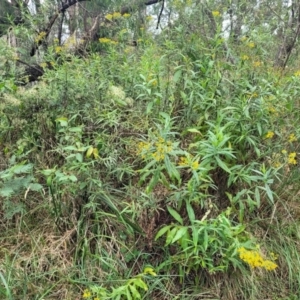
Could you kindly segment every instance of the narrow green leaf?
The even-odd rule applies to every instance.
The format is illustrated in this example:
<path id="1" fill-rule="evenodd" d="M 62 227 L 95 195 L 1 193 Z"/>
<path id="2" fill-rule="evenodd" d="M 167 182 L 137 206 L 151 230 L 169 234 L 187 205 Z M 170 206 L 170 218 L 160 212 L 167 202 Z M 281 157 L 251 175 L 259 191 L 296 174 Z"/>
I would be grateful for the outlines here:
<path id="1" fill-rule="evenodd" d="M 271 200 L 272 204 L 274 204 L 273 192 L 271 190 L 269 186 L 270 185 L 265 185 L 265 190 L 269 199 Z"/>
<path id="2" fill-rule="evenodd" d="M 191 205 L 190 202 L 187 201 L 186 203 L 186 207 L 189 218 L 189 219 L 192 223 L 195 219 L 195 215 L 194 210 Z"/>
<path id="3" fill-rule="evenodd" d="M 172 208 L 173 207 L 167 206 L 167 208 L 169 212 L 177 222 L 179 222 L 182 226 L 183 224 L 183 220 L 177 211 Z"/>
<path id="4" fill-rule="evenodd" d="M 158 232 L 155 237 L 155 241 L 157 240 L 169 230 L 172 226 L 173 225 L 167 225 L 169 226 L 165 226 L 161 228 Z"/>
<path id="5" fill-rule="evenodd" d="M 176 233 L 171 243 L 172 244 L 174 243 L 183 237 L 186 233 L 188 229 L 188 227 L 184 226 L 186 227 L 181 227 Z"/>
<path id="6" fill-rule="evenodd" d="M 175 235 L 178 230 L 178 227 L 174 227 L 171 231 L 168 232 L 165 245 L 168 246 L 172 241 Z"/>
<path id="7" fill-rule="evenodd" d="M 205 251 L 207 250 L 208 246 L 208 237 L 207 230 L 204 230 L 203 235 L 203 247 Z"/>
<path id="8" fill-rule="evenodd" d="M 215 158 L 219 167 L 220 167 L 225 171 L 228 173 L 231 173 L 231 171 L 223 161 L 217 156 Z"/>
<path id="9" fill-rule="evenodd" d="M 258 187 L 256 187 L 255 190 L 255 198 L 257 205 L 258 209 L 260 206 L 260 193 Z"/>

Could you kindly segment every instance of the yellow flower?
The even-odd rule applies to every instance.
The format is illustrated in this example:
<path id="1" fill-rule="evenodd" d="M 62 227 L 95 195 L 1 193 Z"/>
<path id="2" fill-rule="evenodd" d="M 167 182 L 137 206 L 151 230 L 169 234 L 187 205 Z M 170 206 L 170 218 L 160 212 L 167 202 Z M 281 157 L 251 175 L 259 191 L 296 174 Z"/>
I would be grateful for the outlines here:
<path id="1" fill-rule="evenodd" d="M 124 18 L 129 18 L 130 16 L 130 14 L 128 13 L 126 13 L 124 14 L 123 15 Z"/>
<path id="2" fill-rule="evenodd" d="M 255 43 L 254 42 L 250 42 L 246 45 L 250 48 L 254 48 L 255 47 Z"/>
<path id="3" fill-rule="evenodd" d="M 173 150 L 173 145 L 171 141 L 167 141 L 163 138 L 162 137 L 158 137 L 155 142 L 139 142 L 137 145 L 137 149 L 136 153 L 142 157 L 143 159 L 151 157 L 156 161 L 160 161 L 164 160 L 165 156 Z"/>
<path id="4" fill-rule="evenodd" d="M 111 39 L 105 37 L 103 38 L 99 38 L 99 42 L 102 43 L 110 43 L 111 41 Z"/>
<path id="5" fill-rule="evenodd" d="M 278 259 L 278 255 L 277 255 L 273 252 L 271 252 L 270 255 L 272 259 L 273 260 L 277 260 Z"/>
<path id="6" fill-rule="evenodd" d="M 242 58 L 242 60 L 247 61 L 245 60 L 249 60 L 249 56 L 248 55 L 244 55 L 240 58 Z"/>
<path id="7" fill-rule="evenodd" d="M 294 133 L 293 133 L 289 135 L 289 142 L 291 143 L 297 141 L 297 139 Z"/>
<path id="8" fill-rule="evenodd" d="M 251 268 L 260 267 L 264 268 L 269 271 L 274 270 L 276 267 L 277 269 L 277 264 L 269 260 L 265 260 L 258 251 L 260 249 L 254 250 L 247 250 L 243 247 L 242 247 L 238 249 L 238 251 L 240 259 L 247 263 Z"/>
<path id="9" fill-rule="evenodd" d="M 120 32 L 121 35 L 125 34 L 126 32 L 127 34 L 127 29 L 122 29 Z"/>
<path id="10" fill-rule="evenodd" d="M 62 47 L 60 46 L 56 46 L 55 49 L 55 53 L 60 53 L 62 51 Z"/>
<path id="11" fill-rule="evenodd" d="M 35 39 L 36 44 L 37 43 L 43 39 L 44 39 L 45 35 L 46 37 L 46 32 L 42 31 L 42 33 L 41 31 Z"/>
<path id="12" fill-rule="evenodd" d="M 274 167 L 276 168 L 280 168 L 281 167 L 281 163 L 277 161 L 276 160 L 273 164 Z"/>
<path id="13" fill-rule="evenodd" d="M 108 20 L 111 21 L 113 17 L 113 15 L 112 14 L 108 14 L 104 17 Z"/>
<path id="14" fill-rule="evenodd" d="M 269 260 L 265 260 L 264 262 L 263 260 L 262 268 L 263 266 L 266 270 L 270 271 L 273 270 L 277 268 L 277 264 Z"/>
<path id="15" fill-rule="evenodd" d="M 274 132 L 270 131 L 268 131 L 265 137 L 267 139 L 272 139 L 274 135 Z"/>
<path id="16" fill-rule="evenodd" d="M 269 106 L 268 109 L 270 113 L 275 114 L 277 112 L 275 108 L 273 107 L 275 106 Z"/>
<path id="17" fill-rule="evenodd" d="M 112 14 L 113 18 L 120 18 L 121 17 L 121 13 L 119 12 L 115 12 Z"/>
<path id="18" fill-rule="evenodd" d="M 220 16 L 220 12 L 218 11 L 212 11 L 212 15 L 215 17 L 219 17 Z"/>
<path id="19" fill-rule="evenodd" d="M 179 160 L 178 165 L 184 167 L 188 166 L 189 164 L 188 159 L 185 157 L 180 157 Z"/>
<path id="20" fill-rule="evenodd" d="M 254 63 L 253 61 L 253 66 L 255 67 L 259 67 L 263 64 L 259 61 L 255 61 Z"/>
<path id="21" fill-rule="evenodd" d="M 241 37 L 240 41 L 241 40 L 243 42 L 247 40 L 247 38 L 248 37 L 245 36 Z"/>
<path id="22" fill-rule="evenodd" d="M 154 18 L 150 15 L 146 17 L 147 22 L 148 21 L 150 21 Z"/>
<path id="23" fill-rule="evenodd" d="M 156 79 L 153 79 L 149 81 L 149 83 L 152 87 L 156 87 L 158 83 Z"/>
<path id="24" fill-rule="evenodd" d="M 198 161 L 194 161 L 191 165 L 191 167 L 193 170 L 197 170 L 199 166 L 199 162 Z"/>
<path id="25" fill-rule="evenodd" d="M 296 157 L 296 153 L 294 152 L 293 152 L 289 154 L 288 157 L 288 163 L 291 164 L 296 165 L 297 163 Z"/>
<path id="26" fill-rule="evenodd" d="M 294 74 L 294 76 L 298 77 L 299 75 L 300 77 L 300 69 L 298 72 L 297 70 Z"/>
<path id="27" fill-rule="evenodd" d="M 286 154 L 287 152 L 288 151 L 284 149 L 280 152 L 282 152 L 282 154 Z"/>
<path id="28" fill-rule="evenodd" d="M 44 62 L 39 65 L 43 68 L 46 68 L 47 67 L 47 63 Z"/>
<path id="29" fill-rule="evenodd" d="M 85 299 L 92 297 L 91 296 L 91 292 L 87 289 L 85 289 L 82 297 Z"/>

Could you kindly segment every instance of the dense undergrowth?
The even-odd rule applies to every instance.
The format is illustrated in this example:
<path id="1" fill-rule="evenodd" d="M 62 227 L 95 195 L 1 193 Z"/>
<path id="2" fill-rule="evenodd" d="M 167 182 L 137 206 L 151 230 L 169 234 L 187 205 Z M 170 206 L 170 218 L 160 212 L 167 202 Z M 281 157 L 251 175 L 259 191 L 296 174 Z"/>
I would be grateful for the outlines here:
<path id="1" fill-rule="evenodd" d="M 18 86 L 13 71 L 1 74 L 0 189 L 1 200 L 0 299 L 15 299 L 270 299 L 299 299 L 300 274 L 299 237 L 299 166 L 296 161 L 300 151 L 300 88 L 300 79 L 296 69 L 283 72 L 274 68 L 263 50 L 267 43 L 260 45 L 249 35 L 227 57 L 225 41 L 219 35 L 208 41 L 193 34 L 183 35 L 179 26 L 174 32 L 162 34 L 158 39 L 145 34 L 135 48 L 101 39 L 98 46 L 102 52 L 77 58 L 61 48 L 59 58 L 36 84 L 23 87 Z M 3 44 L 1 50 L 8 58 L 9 52 Z M 53 60 L 51 50 L 48 59 Z"/>

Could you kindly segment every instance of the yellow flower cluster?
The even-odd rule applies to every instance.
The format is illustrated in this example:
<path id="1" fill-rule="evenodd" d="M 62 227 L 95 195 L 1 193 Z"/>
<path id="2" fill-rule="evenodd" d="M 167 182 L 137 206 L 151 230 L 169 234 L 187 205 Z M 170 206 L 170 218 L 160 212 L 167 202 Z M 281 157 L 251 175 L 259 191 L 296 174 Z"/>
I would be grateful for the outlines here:
<path id="1" fill-rule="evenodd" d="M 272 139 L 274 135 L 274 132 L 272 131 L 268 131 L 265 137 L 267 139 Z"/>
<path id="2" fill-rule="evenodd" d="M 119 43 L 108 38 L 104 37 L 105 38 L 99 38 L 99 42 L 104 44 L 108 44 L 115 45 Z"/>
<path id="3" fill-rule="evenodd" d="M 146 21 L 150 21 L 154 18 L 150 15 L 149 15 L 146 17 Z"/>
<path id="4" fill-rule="evenodd" d="M 85 289 L 82 297 L 85 299 L 92 297 L 91 296 L 91 292 L 87 289 Z"/>
<path id="5" fill-rule="evenodd" d="M 197 170 L 199 166 L 199 164 L 198 160 L 191 161 L 191 160 L 186 157 L 180 157 L 178 164 L 179 166 L 184 167 L 189 167 L 194 170 Z"/>
<path id="6" fill-rule="evenodd" d="M 300 75 L 300 70 L 299 70 L 295 72 L 294 75 L 294 76 L 299 77 Z"/>
<path id="7" fill-rule="evenodd" d="M 269 112 L 272 114 L 278 115 L 278 113 L 275 107 L 270 105 L 268 107 Z"/>
<path id="8" fill-rule="evenodd" d="M 253 61 L 253 66 L 256 67 L 260 67 L 262 64 L 262 62 L 260 61 L 255 61 L 254 63 Z"/>
<path id="9" fill-rule="evenodd" d="M 57 54 L 61 52 L 62 51 L 62 47 L 60 46 L 55 46 L 55 53 L 57 53 Z"/>
<path id="10" fill-rule="evenodd" d="M 137 154 L 141 156 L 144 160 L 148 157 L 151 152 L 150 157 L 156 160 L 156 161 L 160 161 L 164 160 L 166 154 L 170 153 L 173 149 L 172 142 L 170 141 L 166 141 L 163 137 L 159 137 L 156 142 L 142 142 L 138 143 L 137 148 Z"/>
<path id="11" fill-rule="evenodd" d="M 249 56 L 248 55 L 244 55 L 241 57 L 243 61 L 249 60 Z"/>
<path id="12" fill-rule="evenodd" d="M 240 259 L 247 263 L 251 268 L 259 267 L 264 268 L 269 271 L 276 269 L 278 267 L 277 264 L 269 260 L 265 260 L 260 253 L 256 250 L 247 250 L 243 247 L 242 247 L 238 249 L 238 251 Z"/>
<path id="13" fill-rule="evenodd" d="M 149 85 L 153 87 L 156 87 L 158 84 L 158 82 L 156 78 L 155 79 L 155 74 L 151 74 L 147 77 L 148 85 Z"/>
<path id="14" fill-rule="evenodd" d="M 139 142 L 137 146 L 137 154 L 141 156 L 143 160 L 144 159 L 146 158 L 146 153 L 148 153 L 150 151 L 151 147 L 151 143 L 147 142 Z"/>
<path id="15" fill-rule="evenodd" d="M 105 18 L 110 21 L 113 19 L 117 19 L 121 17 L 122 17 L 121 13 L 119 12 L 114 12 L 113 14 L 109 14 L 105 15 Z M 129 17 L 131 15 L 129 14 L 124 14 L 123 16 L 125 17 Z"/>
<path id="16" fill-rule="evenodd" d="M 219 11 L 212 11 L 212 15 L 215 17 L 219 17 L 221 15 Z"/>
<path id="17" fill-rule="evenodd" d="M 118 33 L 121 35 L 122 35 L 128 32 L 128 30 L 127 29 L 123 29 Z"/>
<path id="18" fill-rule="evenodd" d="M 37 43 L 44 39 L 46 35 L 46 32 L 42 31 L 42 33 L 41 31 L 35 39 L 36 44 Z"/>
<path id="19" fill-rule="evenodd" d="M 164 138 L 160 137 L 159 138 L 155 143 L 154 145 L 156 150 L 153 154 L 152 152 L 152 156 L 156 161 L 160 161 L 164 160 L 166 154 L 170 153 L 173 150 L 172 143 L 171 141 L 166 141 Z"/>
<path id="20" fill-rule="evenodd" d="M 291 164 L 296 165 L 297 163 L 296 156 L 296 152 L 293 152 L 289 154 L 288 157 L 288 163 Z"/>
<path id="21" fill-rule="evenodd" d="M 92 296 L 91 291 L 90 291 L 87 289 L 85 289 L 83 295 L 82 294 L 83 299 L 91 299 Z M 94 300 L 100 300 L 100 298 L 99 297 L 95 297 L 95 298 L 92 299 Z"/>
<path id="22" fill-rule="evenodd" d="M 289 135 L 289 139 L 288 139 L 290 143 L 297 141 L 297 139 L 294 133 L 293 133 Z"/>
<path id="23" fill-rule="evenodd" d="M 250 48 L 254 48 L 255 47 L 255 43 L 254 42 L 251 42 L 247 43 L 247 46 Z"/>

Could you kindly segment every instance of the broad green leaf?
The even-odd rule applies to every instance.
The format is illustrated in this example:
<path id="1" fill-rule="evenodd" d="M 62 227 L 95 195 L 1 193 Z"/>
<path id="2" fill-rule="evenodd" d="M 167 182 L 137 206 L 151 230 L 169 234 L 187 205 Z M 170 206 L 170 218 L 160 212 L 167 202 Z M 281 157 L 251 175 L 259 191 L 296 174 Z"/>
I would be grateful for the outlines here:
<path id="1" fill-rule="evenodd" d="M 83 157 L 82 153 L 76 153 L 76 155 L 75 156 L 77 161 L 79 162 L 83 162 Z"/>
<path id="2" fill-rule="evenodd" d="M 66 127 L 68 124 L 68 119 L 64 117 L 59 117 L 61 118 L 58 118 L 54 121 L 61 123 L 59 124 L 63 127 Z"/>
<path id="3" fill-rule="evenodd" d="M 36 183 L 32 183 L 29 185 L 29 189 L 33 191 L 38 191 L 42 189 L 44 187 L 40 184 Z"/>
<path id="4" fill-rule="evenodd" d="M 176 83 L 179 81 L 182 75 L 182 70 L 177 70 L 174 75 L 173 77 L 173 81 Z"/>
<path id="5" fill-rule="evenodd" d="M 32 170 L 33 166 L 33 164 L 27 164 L 25 165 L 18 165 L 13 167 L 12 169 L 14 174 L 28 173 Z"/>
<path id="6" fill-rule="evenodd" d="M 72 132 L 82 132 L 83 128 L 81 126 L 79 127 L 75 127 L 69 128 L 69 131 Z"/>
<path id="7" fill-rule="evenodd" d="M 78 179 L 77 178 L 75 175 L 70 175 L 69 178 L 72 182 L 77 182 Z"/>

